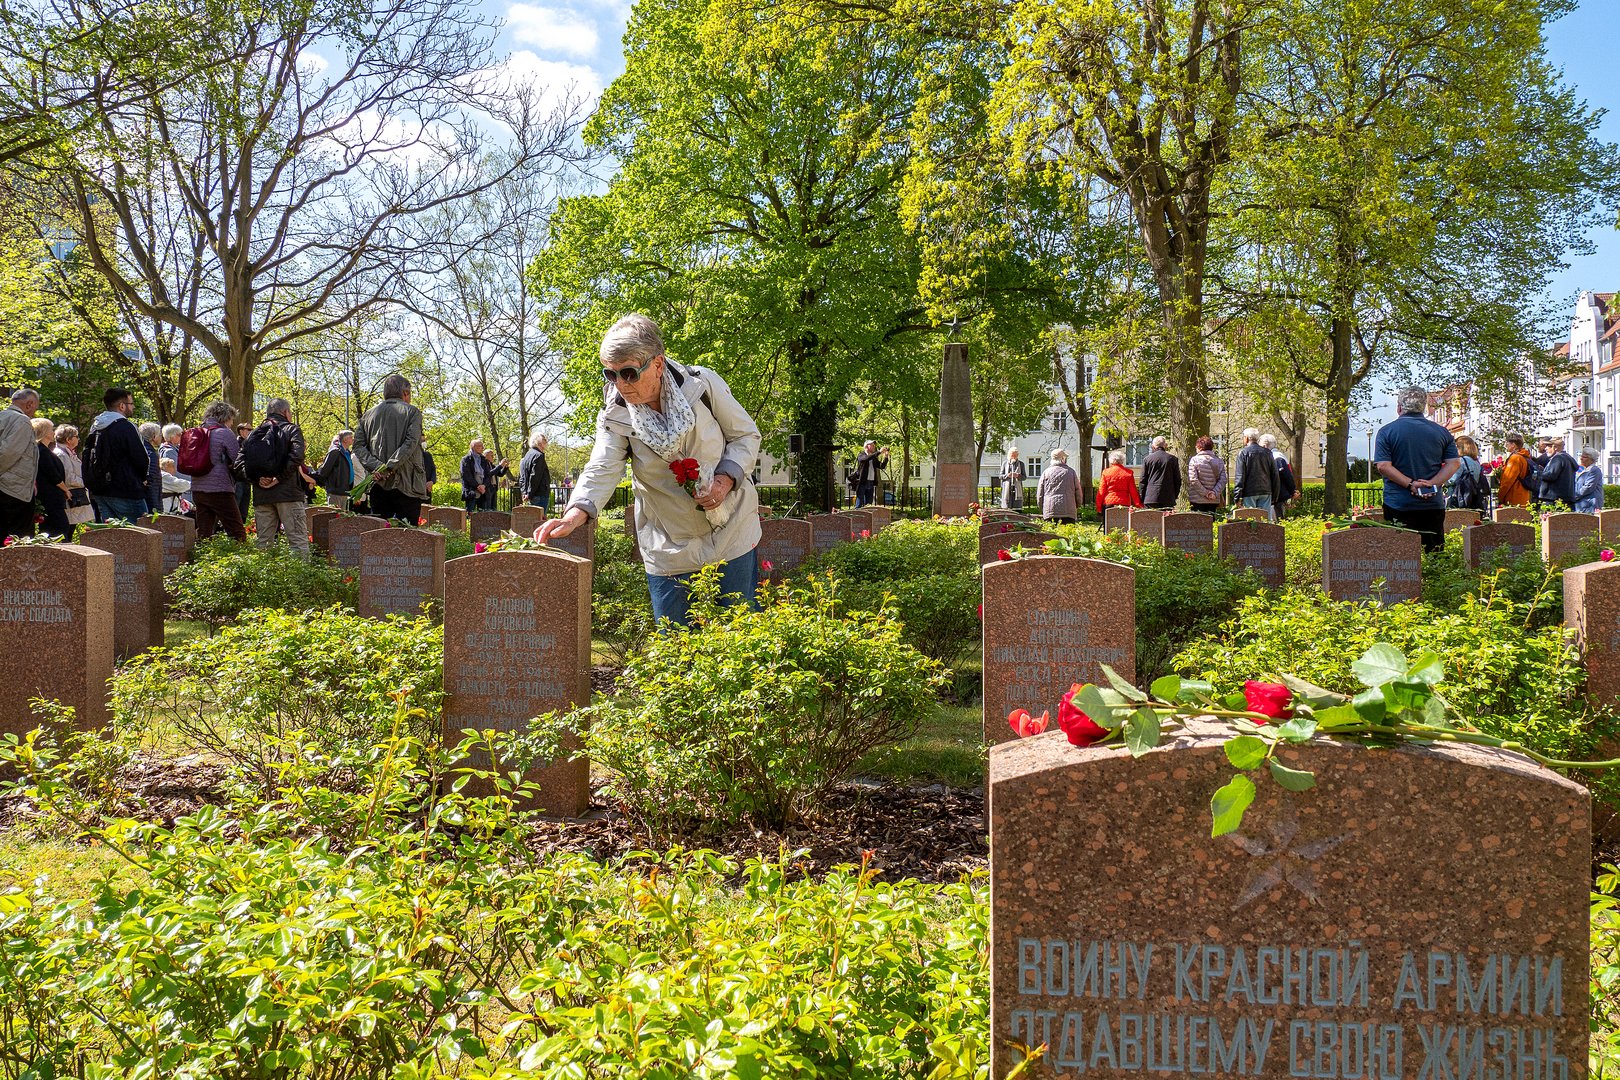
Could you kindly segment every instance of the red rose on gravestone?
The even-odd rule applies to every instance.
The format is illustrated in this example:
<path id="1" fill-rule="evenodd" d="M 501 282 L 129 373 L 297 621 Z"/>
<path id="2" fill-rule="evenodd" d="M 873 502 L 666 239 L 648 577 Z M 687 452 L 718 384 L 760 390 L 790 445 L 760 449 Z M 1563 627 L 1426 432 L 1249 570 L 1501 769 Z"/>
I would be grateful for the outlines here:
<path id="1" fill-rule="evenodd" d="M 1011 524 L 1003 524 L 998 531 L 1001 533 L 1006 533 L 1011 531 Z"/>
<path id="2" fill-rule="evenodd" d="M 1282 719 L 1290 717 L 1292 713 L 1291 705 L 1292 691 L 1284 684 L 1259 682 L 1252 680 L 1244 682 L 1243 690 L 1247 710 L 1274 719 Z"/>
<path id="3" fill-rule="evenodd" d="M 1081 747 L 1089 746 L 1107 736 L 1107 730 L 1098 725 L 1074 704 L 1074 698 L 1082 688 L 1080 684 L 1073 684 L 1069 692 L 1064 695 L 1060 702 L 1058 721 L 1060 728 L 1072 744 Z"/>
<path id="4" fill-rule="evenodd" d="M 1012 561 L 1013 557 L 1011 552 L 1006 549 L 999 549 L 997 553 L 997 557 L 999 561 Z"/>
<path id="5" fill-rule="evenodd" d="M 1043 733 L 1047 730 L 1050 722 L 1049 710 L 1044 712 L 1038 719 L 1032 718 L 1028 710 L 1019 708 L 1012 711 L 1009 716 L 1009 724 L 1013 731 L 1021 738 Z"/>

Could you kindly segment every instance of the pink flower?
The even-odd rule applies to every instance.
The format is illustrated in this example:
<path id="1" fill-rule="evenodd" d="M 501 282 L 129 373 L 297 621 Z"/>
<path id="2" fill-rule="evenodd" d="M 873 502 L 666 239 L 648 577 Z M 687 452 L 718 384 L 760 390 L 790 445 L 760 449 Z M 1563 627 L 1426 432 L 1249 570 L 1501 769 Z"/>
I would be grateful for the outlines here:
<path id="1" fill-rule="evenodd" d="M 487 544 L 483 542 L 477 542 L 474 546 L 474 553 L 484 553 L 487 549 Z"/>
<path id="2" fill-rule="evenodd" d="M 1050 721 L 1049 709 L 1038 718 L 1032 718 L 1028 711 L 1020 708 L 1012 711 L 1009 715 L 1009 724 L 1012 729 L 1021 739 L 1046 732 Z"/>
<path id="3" fill-rule="evenodd" d="M 1599 557 L 1600 561 L 1605 562 L 1609 562 L 1615 560 L 1615 550 L 1606 548 L 1601 551 Z"/>
<path id="4" fill-rule="evenodd" d="M 1006 533 L 1011 531 L 1011 524 L 1002 524 L 999 530 L 1000 533 Z"/>
<path id="5" fill-rule="evenodd" d="M 773 566 L 772 562 L 768 560 L 764 560 L 761 565 L 763 570 L 767 573 L 771 572 L 773 570 Z"/>
<path id="6" fill-rule="evenodd" d="M 862 530 L 859 535 L 861 539 L 869 539 L 871 535 L 870 530 Z"/>

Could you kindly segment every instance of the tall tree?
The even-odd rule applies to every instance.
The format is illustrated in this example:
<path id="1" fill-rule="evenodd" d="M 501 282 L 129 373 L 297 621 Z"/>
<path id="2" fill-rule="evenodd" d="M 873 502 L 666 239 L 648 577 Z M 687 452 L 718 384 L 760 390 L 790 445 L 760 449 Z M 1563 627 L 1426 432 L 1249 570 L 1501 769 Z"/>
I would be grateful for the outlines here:
<path id="1" fill-rule="evenodd" d="M 488 25 L 457 0 L 298 0 L 266 5 L 189 1 L 221 15 L 213 38 L 195 46 L 231 62 L 214 64 L 184 85 L 167 89 L 147 78 L 134 101 L 114 101 L 93 89 L 84 107 L 95 125 L 81 125 L 73 160 L 42 151 L 40 165 L 66 169 L 91 261 L 132 313 L 186 333 L 218 366 L 227 398 L 240 408 L 252 408 L 255 372 L 262 363 L 403 293 L 409 278 L 438 272 L 457 255 L 449 241 L 426 226 L 436 211 L 543 160 L 567 157 L 575 131 L 574 101 L 543 113 L 536 90 L 503 81 L 490 65 Z M 165 247 L 175 237 L 176 222 L 182 245 L 198 236 L 204 286 L 195 311 L 181 302 Z M 503 129 L 510 142 L 503 170 L 482 168 L 493 129 Z M 104 207 L 117 219 L 117 244 L 91 226 Z M 162 213 L 148 213 L 152 200 L 165 203 Z"/>
<path id="2" fill-rule="evenodd" d="M 1443 380 L 1517 365 L 1544 333 L 1536 301 L 1549 275 L 1571 253 L 1585 249 L 1589 229 L 1612 210 L 1620 190 L 1615 148 L 1594 139 L 1598 116 L 1564 87 L 1544 56 L 1543 27 L 1572 6 L 1565 0 L 1505 4 L 1481 0 L 1297 0 L 1285 36 L 1273 41 L 1264 79 L 1250 86 L 1254 143 L 1225 193 L 1233 242 L 1244 248 L 1223 284 L 1228 293 L 1263 306 L 1283 299 L 1312 317 L 1317 342 L 1293 350 L 1297 376 L 1321 394 L 1327 410 L 1327 507 L 1345 511 L 1350 405 L 1358 388 L 1381 372 L 1412 372 Z"/>

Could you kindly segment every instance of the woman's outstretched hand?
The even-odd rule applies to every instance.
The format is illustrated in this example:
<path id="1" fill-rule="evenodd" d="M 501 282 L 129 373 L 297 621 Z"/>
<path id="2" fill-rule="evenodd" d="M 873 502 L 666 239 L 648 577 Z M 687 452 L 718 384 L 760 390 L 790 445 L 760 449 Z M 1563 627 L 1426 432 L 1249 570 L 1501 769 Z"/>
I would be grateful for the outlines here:
<path id="1" fill-rule="evenodd" d="M 571 534 L 578 525 L 588 520 L 588 515 L 577 508 L 571 508 L 560 518 L 547 520 L 535 530 L 534 539 L 541 544 L 547 543 L 554 537 L 565 537 Z"/>

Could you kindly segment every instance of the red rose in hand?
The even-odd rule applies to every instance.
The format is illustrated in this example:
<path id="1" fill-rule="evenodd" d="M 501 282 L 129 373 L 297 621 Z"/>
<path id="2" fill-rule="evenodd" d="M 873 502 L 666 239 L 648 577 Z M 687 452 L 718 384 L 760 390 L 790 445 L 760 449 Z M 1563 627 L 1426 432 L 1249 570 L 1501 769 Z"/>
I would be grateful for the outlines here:
<path id="1" fill-rule="evenodd" d="M 1082 688 L 1080 684 L 1073 684 L 1069 692 L 1061 698 L 1058 719 L 1059 726 L 1073 745 L 1083 747 L 1091 745 L 1107 736 L 1108 731 L 1095 723 L 1074 704 L 1074 699 Z"/>
<path id="2" fill-rule="evenodd" d="M 1048 728 L 1050 721 L 1049 709 L 1038 718 L 1032 718 L 1029 712 L 1024 709 L 1015 709 L 1009 716 L 1009 724 L 1013 731 L 1021 738 L 1044 733 Z"/>
<path id="3" fill-rule="evenodd" d="M 1244 683 L 1243 689 L 1247 710 L 1274 719 L 1286 719 L 1292 715 L 1291 703 L 1292 693 L 1288 687 L 1282 684 L 1258 682 L 1253 680 L 1249 680 Z"/>

